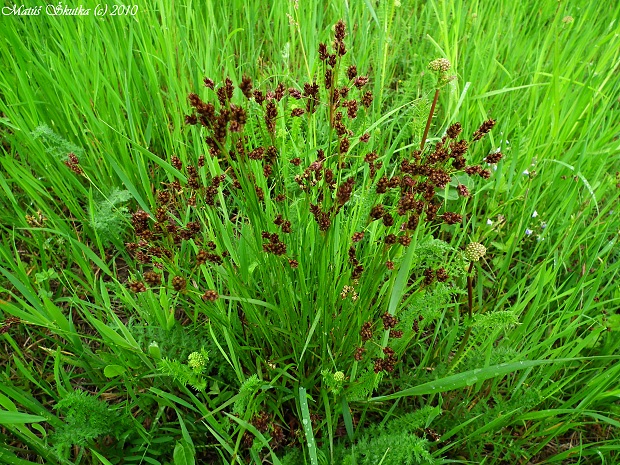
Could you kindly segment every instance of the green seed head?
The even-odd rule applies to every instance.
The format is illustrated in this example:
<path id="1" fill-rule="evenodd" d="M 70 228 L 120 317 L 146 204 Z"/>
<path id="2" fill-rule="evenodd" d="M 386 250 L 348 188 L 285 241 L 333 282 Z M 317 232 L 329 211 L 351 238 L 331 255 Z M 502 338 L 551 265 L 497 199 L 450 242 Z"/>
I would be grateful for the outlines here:
<path id="1" fill-rule="evenodd" d="M 428 67 L 431 71 L 438 72 L 447 72 L 451 67 L 451 65 L 450 61 L 444 58 L 440 58 L 434 60 L 429 63 Z"/>
<path id="2" fill-rule="evenodd" d="M 194 370 L 200 370 L 204 367 L 206 363 L 206 359 L 205 358 L 201 353 L 197 352 L 194 352 L 188 355 L 188 366 Z"/>
<path id="3" fill-rule="evenodd" d="M 345 379 L 345 376 L 343 372 L 341 371 L 336 371 L 338 372 L 334 373 L 334 380 L 338 383 L 343 383 Z"/>
<path id="4" fill-rule="evenodd" d="M 465 255 L 468 260 L 473 261 L 478 261 L 484 256 L 486 252 L 486 248 L 481 244 L 476 242 L 472 242 L 466 247 L 465 251 Z"/>

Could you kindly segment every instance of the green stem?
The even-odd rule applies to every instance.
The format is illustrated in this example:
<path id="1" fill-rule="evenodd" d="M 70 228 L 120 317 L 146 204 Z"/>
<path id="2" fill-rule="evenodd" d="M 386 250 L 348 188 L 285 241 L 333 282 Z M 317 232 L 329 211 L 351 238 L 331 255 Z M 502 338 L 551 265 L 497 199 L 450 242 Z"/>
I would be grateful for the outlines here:
<path id="1" fill-rule="evenodd" d="M 473 260 L 470 264 L 468 271 L 467 281 L 468 297 L 468 304 L 469 318 L 471 321 L 473 309 L 473 282 L 472 273 L 474 264 Z"/>
<path id="2" fill-rule="evenodd" d="M 471 326 L 469 326 L 466 331 L 462 340 L 452 360 L 451 366 L 448 371 L 452 371 L 456 366 L 459 362 L 464 353 L 467 343 L 471 334 Z"/>
<path id="3" fill-rule="evenodd" d="M 467 328 L 462 340 L 454 356 L 450 367 L 450 371 L 459 363 L 460 359 L 463 355 L 471 334 L 471 324 L 473 308 L 473 282 L 472 273 L 474 265 L 474 261 L 471 261 L 469 266 L 467 279 L 468 297 L 468 304 L 469 322 L 470 326 Z"/>

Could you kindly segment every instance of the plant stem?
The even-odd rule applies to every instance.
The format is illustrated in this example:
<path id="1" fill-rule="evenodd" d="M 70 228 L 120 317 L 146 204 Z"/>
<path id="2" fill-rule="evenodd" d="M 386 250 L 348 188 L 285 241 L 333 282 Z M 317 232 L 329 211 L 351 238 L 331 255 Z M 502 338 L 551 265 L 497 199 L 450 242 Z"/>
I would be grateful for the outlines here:
<path id="1" fill-rule="evenodd" d="M 462 340 L 452 360 L 451 366 L 449 368 L 449 372 L 455 368 L 458 364 L 465 351 L 466 346 L 468 341 L 471 334 L 471 325 L 466 330 L 466 331 Z"/>
<path id="2" fill-rule="evenodd" d="M 467 328 L 462 340 L 452 360 L 449 370 L 451 370 L 459 363 L 460 359 L 464 352 L 469 339 L 471 334 L 471 323 L 473 307 L 473 282 L 472 273 L 474 265 L 474 261 L 471 261 L 468 270 L 467 280 L 468 298 L 468 302 L 469 324 L 470 324 Z"/>
<path id="3" fill-rule="evenodd" d="M 470 320 L 472 318 L 473 304 L 473 284 L 472 273 L 474 264 L 473 260 L 470 264 L 468 271 L 467 279 L 468 301 L 468 306 L 469 316 Z"/>
<path id="4" fill-rule="evenodd" d="M 428 133 L 430 128 L 431 121 L 434 113 L 435 108 L 438 98 L 440 90 L 438 87 L 435 92 L 434 98 L 432 104 L 427 121 L 423 136 L 421 143 L 420 151 L 423 151 Z"/>

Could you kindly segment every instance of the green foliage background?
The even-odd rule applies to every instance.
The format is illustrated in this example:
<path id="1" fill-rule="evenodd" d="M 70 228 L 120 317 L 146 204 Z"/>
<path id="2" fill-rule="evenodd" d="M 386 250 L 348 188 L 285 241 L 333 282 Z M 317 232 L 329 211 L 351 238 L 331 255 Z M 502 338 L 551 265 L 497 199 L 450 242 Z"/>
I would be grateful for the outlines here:
<path id="1" fill-rule="evenodd" d="M 410 103 L 433 95 L 425 65 L 437 56 L 450 59 L 458 79 L 441 94 L 434 126 L 436 135 L 457 119 L 469 134 L 489 116 L 498 122 L 489 140 L 507 156 L 489 181 L 468 203 L 465 233 L 451 242 L 457 248 L 475 239 L 489 248 L 488 262 L 477 271 L 476 306 L 488 313 L 478 317 L 471 345 L 456 365 L 449 362 L 450 350 L 463 334 L 456 330 L 434 335 L 447 348 L 427 356 L 370 402 L 369 412 L 384 418 L 383 431 L 390 432 L 390 422 L 420 409 L 442 405 L 442 415 L 432 420 L 442 442 L 426 444 L 424 426 L 413 426 L 404 444 L 418 450 L 414 463 L 423 463 L 430 449 L 434 460 L 469 460 L 479 463 L 595 463 L 602 456 L 609 464 L 619 460 L 618 347 L 619 204 L 620 3 L 587 1 L 509 2 L 421 1 L 297 2 L 276 0 L 269 2 L 140 2 L 134 17 L 2 17 L 0 24 L 0 127 L 2 142 L 0 165 L 0 310 L 5 318 L 16 315 L 26 324 L 0 337 L 0 461 L 13 463 L 179 463 L 194 455 L 231 464 L 241 436 L 228 435 L 235 420 L 215 420 L 214 410 L 251 401 L 225 368 L 212 366 L 206 400 L 189 388 L 136 390 L 134 380 L 157 373 L 157 359 L 147 347 L 154 340 L 185 362 L 188 348 L 199 351 L 202 345 L 184 335 L 164 333 L 169 315 L 158 315 L 161 329 L 141 327 L 154 310 L 137 305 L 129 318 L 125 311 L 131 299 L 116 279 L 129 273 L 123 256 L 116 251 L 127 228 L 126 212 L 154 204 L 155 165 L 175 154 L 187 161 L 204 149 L 182 121 L 188 112 L 187 93 L 200 89 L 205 75 L 217 80 L 228 74 L 238 83 L 245 73 L 264 83 L 303 83 L 318 72 L 317 43 L 331 39 L 331 27 L 340 17 L 348 24 L 350 59 L 371 78 L 375 99 L 372 109 L 375 119 L 404 104 L 376 133 L 388 144 L 401 129 L 418 132 L 425 106 Z M 133 428 L 114 432 L 119 453 L 108 453 L 104 436 L 64 458 L 52 452 L 52 431 L 65 431 L 71 420 L 59 407 L 78 388 L 106 395 Z M 317 451 L 319 459 L 379 463 L 364 451 L 393 448 L 394 436 L 356 430 L 359 456 L 350 443 Z M 69 149 L 77 154 L 90 182 L 85 184 L 62 164 Z M 423 363 L 432 359 L 446 360 L 427 373 Z M 503 363 L 513 364 L 505 372 L 483 371 Z M 251 428 L 246 419 L 238 419 L 233 428 Z M 208 340 L 208 330 L 199 327 L 196 338 Z M 185 423 L 185 409 L 201 421 Z M 546 361 L 518 369 L 518 362 Z M 227 444 L 201 449 L 204 437 L 212 444 Z M 302 451 L 294 463 L 312 459 Z M 26 216 L 46 219 L 34 225 Z"/>

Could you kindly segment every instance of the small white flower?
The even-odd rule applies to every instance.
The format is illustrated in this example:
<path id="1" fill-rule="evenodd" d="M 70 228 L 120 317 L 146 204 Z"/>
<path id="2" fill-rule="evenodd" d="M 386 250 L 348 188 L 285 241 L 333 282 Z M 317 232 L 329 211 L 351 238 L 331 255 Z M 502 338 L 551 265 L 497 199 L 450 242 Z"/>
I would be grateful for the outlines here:
<path id="1" fill-rule="evenodd" d="M 535 210 L 532 214 L 532 218 L 536 218 L 538 215 L 537 211 Z"/>
<path id="2" fill-rule="evenodd" d="M 528 228 L 528 229 L 525 230 L 525 234 L 528 236 L 530 236 L 533 232 L 532 230 Z"/>
<path id="3" fill-rule="evenodd" d="M 547 223 L 546 222 L 542 222 L 540 226 L 542 228 L 540 229 L 545 229 L 547 227 Z"/>
<path id="4" fill-rule="evenodd" d="M 493 221 L 491 219 L 487 219 L 486 224 L 489 225 L 493 225 Z"/>
<path id="5" fill-rule="evenodd" d="M 528 170 L 526 170 L 528 169 L 524 170 L 522 174 L 527 176 L 528 175 L 530 174 Z"/>

